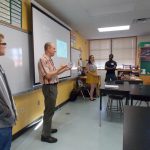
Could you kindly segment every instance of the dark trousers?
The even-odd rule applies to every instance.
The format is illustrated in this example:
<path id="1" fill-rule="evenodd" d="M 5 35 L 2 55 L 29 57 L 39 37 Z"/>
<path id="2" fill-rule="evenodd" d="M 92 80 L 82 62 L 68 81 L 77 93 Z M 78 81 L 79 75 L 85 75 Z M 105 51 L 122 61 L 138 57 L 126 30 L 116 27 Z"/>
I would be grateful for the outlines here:
<path id="1" fill-rule="evenodd" d="M 0 128 L 0 150 L 10 150 L 12 138 L 12 127 L 8 127 L 4 128 Z"/>
<path id="2" fill-rule="evenodd" d="M 42 90 L 44 97 L 45 108 L 44 112 L 43 121 L 43 126 L 42 135 L 46 137 L 49 136 L 50 136 L 51 130 L 52 118 L 54 114 L 56 102 L 57 94 L 57 84 L 47 84 L 49 85 L 44 85 L 42 86 Z"/>
<path id="3" fill-rule="evenodd" d="M 117 78 L 115 74 L 116 73 L 111 73 L 113 74 L 106 74 L 105 82 L 108 82 L 117 80 Z"/>

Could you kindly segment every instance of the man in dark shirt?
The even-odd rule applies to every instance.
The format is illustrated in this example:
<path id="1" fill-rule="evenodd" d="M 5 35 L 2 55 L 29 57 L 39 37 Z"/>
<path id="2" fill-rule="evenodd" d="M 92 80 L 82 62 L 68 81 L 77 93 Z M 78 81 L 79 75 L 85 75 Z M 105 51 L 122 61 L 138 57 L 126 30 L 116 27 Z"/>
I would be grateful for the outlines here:
<path id="1" fill-rule="evenodd" d="M 113 54 L 110 54 L 109 57 L 109 62 L 108 60 L 105 64 L 105 70 L 107 70 L 106 75 L 105 82 L 115 81 L 117 79 L 115 73 L 115 69 L 116 71 L 117 64 L 113 59 Z"/>

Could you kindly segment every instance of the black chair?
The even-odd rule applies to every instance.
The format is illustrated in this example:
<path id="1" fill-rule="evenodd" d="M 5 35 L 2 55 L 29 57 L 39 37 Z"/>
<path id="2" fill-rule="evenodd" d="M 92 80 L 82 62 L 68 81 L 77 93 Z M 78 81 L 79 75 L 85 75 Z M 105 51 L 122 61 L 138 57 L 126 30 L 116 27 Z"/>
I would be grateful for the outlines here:
<path id="1" fill-rule="evenodd" d="M 109 95 L 108 98 L 107 106 L 106 110 L 109 112 L 111 112 L 116 111 L 121 113 L 122 111 L 123 113 L 123 100 L 124 96 L 120 95 Z M 114 105 L 114 104 L 116 100 L 116 105 Z"/>
<path id="2" fill-rule="evenodd" d="M 120 93 L 116 92 L 112 92 L 114 93 L 108 95 L 108 99 L 107 106 L 106 110 L 109 112 L 115 111 L 119 112 L 123 112 L 123 102 L 124 96 L 119 94 L 121 93 L 119 92 Z M 113 82 L 115 82 L 115 84 L 122 84 L 125 82 L 122 80 L 117 80 Z M 116 103 L 116 105 L 113 104 Z"/>
<path id="3" fill-rule="evenodd" d="M 88 87 L 89 86 L 85 83 L 79 78 L 77 80 L 77 88 L 78 90 L 81 94 L 84 100 L 86 96 L 87 95 L 89 96 L 87 97 L 90 97 L 90 93 Z M 85 94 L 86 92 L 86 95 Z"/>
<path id="4" fill-rule="evenodd" d="M 112 112 L 117 112 L 121 114 L 123 113 L 123 102 L 124 98 L 129 96 L 129 91 L 124 91 L 114 90 L 110 90 L 109 92 L 107 105 L 106 109 L 109 115 L 111 116 Z"/>
<path id="5" fill-rule="evenodd" d="M 141 106 L 142 102 L 145 102 L 148 108 L 149 106 L 150 99 L 148 98 L 134 98 L 134 100 L 137 100 L 135 104 L 135 106 Z"/>

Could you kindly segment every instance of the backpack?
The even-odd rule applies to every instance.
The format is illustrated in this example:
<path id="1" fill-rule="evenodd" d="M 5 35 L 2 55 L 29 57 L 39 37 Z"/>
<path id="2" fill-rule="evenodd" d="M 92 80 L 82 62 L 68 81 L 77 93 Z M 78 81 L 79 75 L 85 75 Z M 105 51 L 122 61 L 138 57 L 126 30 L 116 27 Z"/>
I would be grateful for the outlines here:
<path id="1" fill-rule="evenodd" d="M 75 101 L 76 100 L 78 95 L 79 95 L 79 91 L 77 89 L 73 89 L 70 94 L 69 101 Z"/>

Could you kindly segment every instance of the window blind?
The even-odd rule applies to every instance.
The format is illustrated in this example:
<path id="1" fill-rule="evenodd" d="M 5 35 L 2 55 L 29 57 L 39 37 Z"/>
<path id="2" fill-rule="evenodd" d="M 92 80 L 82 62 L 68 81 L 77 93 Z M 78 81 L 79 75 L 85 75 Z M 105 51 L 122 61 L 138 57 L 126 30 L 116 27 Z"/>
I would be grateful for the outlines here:
<path id="1" fill-rule="evenodd" d="M 97 65 L 98 69 L 104 69 L 106 61 L 108 61 L 110 52 L 111 53 L 113 53 L 114 57 L 114 59 L 117 63 L 117 68 L 123 68 L 123 65 L 130 65 L 134 66 L 135 65 L 136 47 L 136 37 L 130 37 L 126 38 L 117 38 L 113 39 L 97 40 L 91 40 L 90 43 L 90 54 L 94 55 L 95 59 L 95 64 Z"/>
<path id="2" fill-rule="evenodd" d="M 12 25 L 17 27 L 22 28 L 22 1 L 20 0 L 4 0 L 0 1 L 0 21 L 3 21 L 8 23 Z"/>
<path id="3" fill-rule="evenodd" d="M 105 63 L 108 59 L 108 55 L 110 54 L 111 50 L 111 40 L 109 39 L 105 40 L 94 40 L 90 41 L 90 55 L 94 55 L 95 59 L 95 63 L 98 69 L 103 69 L 105 65 Z"/>

